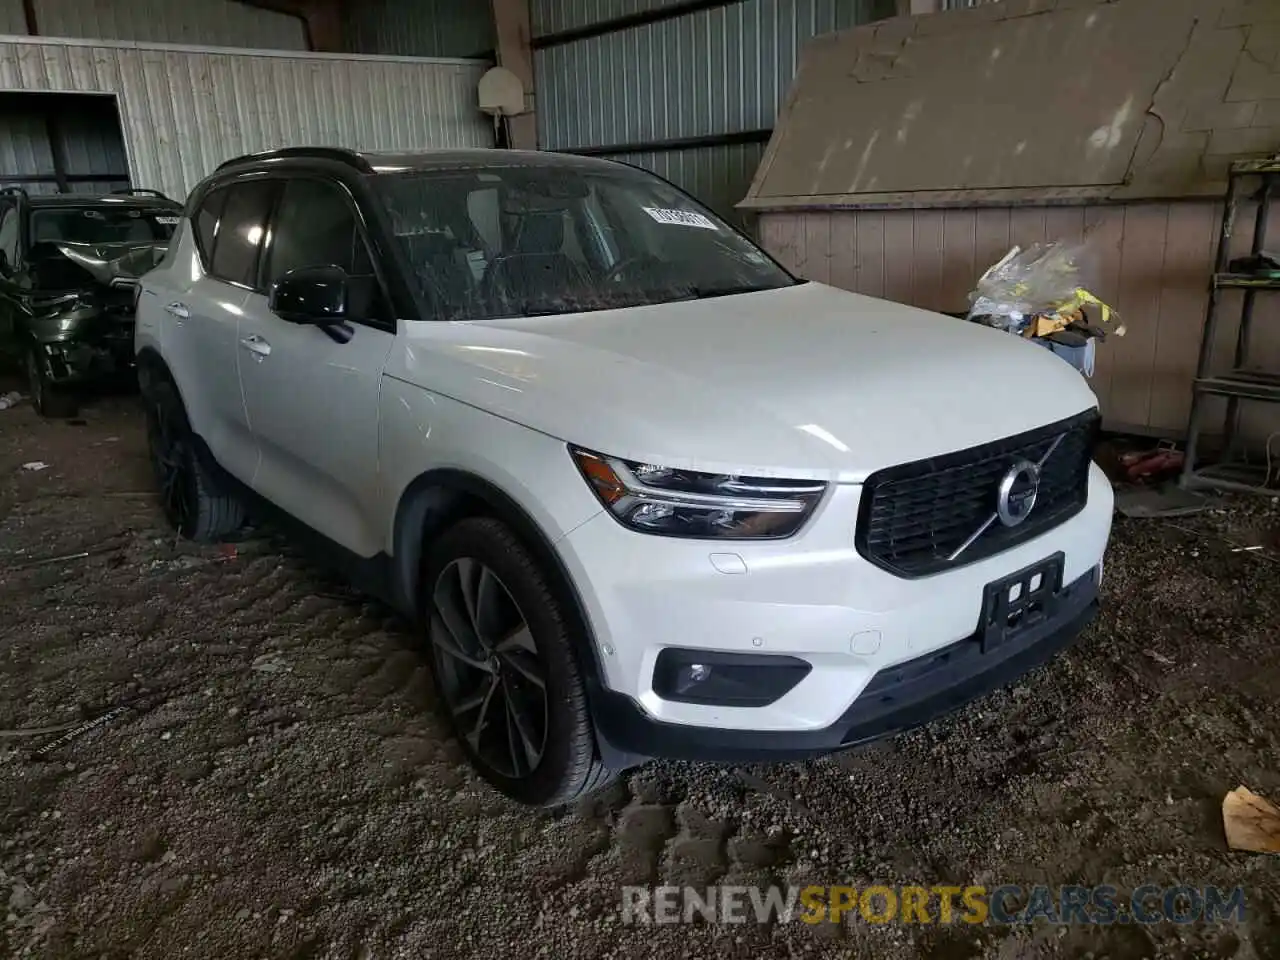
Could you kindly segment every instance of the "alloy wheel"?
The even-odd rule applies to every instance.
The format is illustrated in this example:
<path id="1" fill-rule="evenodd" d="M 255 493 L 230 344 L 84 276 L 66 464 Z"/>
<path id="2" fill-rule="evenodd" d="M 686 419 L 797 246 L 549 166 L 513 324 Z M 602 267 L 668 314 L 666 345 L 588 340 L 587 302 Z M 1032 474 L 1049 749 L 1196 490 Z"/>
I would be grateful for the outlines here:
<path id="1" fill-rule="evenodd" d="M 474 558 L 456 558 L 439 574 L 433 589 L 429 635 L 440 687 L 455 724 L 474 756 L 504 778 L 522 779 L 536 771 L 546 749 L 548 733 L 548 706 L 545 667 L 527 620 L 504 583 L 492 569 Z"/>
<path id="2" fill-rule="evenodd" d="M 26 357 L 26 365 L 32 404 L 33 408 L 39 411 L 43 410 L 44 402 L 44 380 L 39 368 L 39 361 L 34 349 L 28 351 Z"/>

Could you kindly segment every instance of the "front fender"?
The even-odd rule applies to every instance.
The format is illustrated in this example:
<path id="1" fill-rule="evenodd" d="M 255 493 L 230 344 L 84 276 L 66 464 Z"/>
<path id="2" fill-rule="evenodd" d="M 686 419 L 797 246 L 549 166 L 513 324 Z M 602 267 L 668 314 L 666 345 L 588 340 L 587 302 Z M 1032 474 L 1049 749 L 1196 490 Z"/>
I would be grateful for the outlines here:
<path id="1" fill-rule="evenodd" d="M 95 328 L 102 317 L 101 310 L 97 306 L 75 301 L 68 304 L 65 309 L 52 308 L 28 316 L 24 325 L 30 338 L 38 343 L 60 343 L 92 338 L 96 332 Z"/>
<path id="2" fill-rule="evenodd" d="M 553 544 L 603 508 L 577 470 L 563 441 L 474 407 L 393 378 L 384 378 L 380 406 L 380 471 L 384 480 L 384 516 L 380 519 L 388 552 L 394 549 L 395 506 L 418 476 L 430 471 L 451 470 L 475 476 L 503 492 L 531 518 L 543 535 Z"/>

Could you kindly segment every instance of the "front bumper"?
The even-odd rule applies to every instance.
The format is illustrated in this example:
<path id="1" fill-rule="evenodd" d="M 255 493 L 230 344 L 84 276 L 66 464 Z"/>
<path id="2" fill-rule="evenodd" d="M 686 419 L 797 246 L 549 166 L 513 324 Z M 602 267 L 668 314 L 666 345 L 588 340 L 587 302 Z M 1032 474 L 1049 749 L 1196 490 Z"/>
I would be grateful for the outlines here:
<path id="1" fill-rule="evenodd" d="M 835 487 L 804 531 L 790 540 L 759 543 L 687 541 L 634 534 L 606 515 L 597 515 L 559 541 L 559 553 L 578 592 L 594 641 L 597 666 L 591 705 L 604 746 L 625 755 L 739 759 L 812 755 L 910 727 L 1002 684 L 1067 644 L 1094 613 L 1099 569 L 1110 532 L 1113 498 L 1109 482 L 1096 466 L 1091 468 L 1086 508 L 1054 528 L 998 554 L 933 576 L 905 580 L 873 565 L 856 552 L 854 538 L 861 488 Z M 778 700 L 759 707 L 682 702 L 659 696 L 653 684 L 659 655 L 668 647 L 800 659 L 812 666 L 807 675 Z M 971 662 L 967 651 L 980 624 L 985 586 L 1057 554 L 1062 554 L 1062 599 L 1052 619 L 1007 648 Z M 893 710 L 871 707 L 889 677 L 902 672 L 928 674 Z"/>
<path id="2" fill-rule="evenodd" d="M 1098 574 L 1091 572 L 1063 589 L 1056 617 L 1023 632 L 1017 639 L 984 653 L 977 635 L 877 673 L 849 708 L 830 727 L 812 731 L 756 731 L 700 727 L 662 722 L 646 714 L 630 696 L 603 690 L 592 703 L 598 735 L 613 749 L 625 755 L 704 761 L 747 762 L 801 759 L 845 749 L 921 726 L 1011 682 L 1068 646 L 1097 614 Z"/>
<path id="3" fill-rule="evenodd" d="M 131 330 L 87 340 L 74 339 L 46 342 L 37 345 L 37 350 L 45 366 L 45 372 L 50 382 L 59 386 L 79 384 L 128 373 L 136 367 L 132 343 Z"/>

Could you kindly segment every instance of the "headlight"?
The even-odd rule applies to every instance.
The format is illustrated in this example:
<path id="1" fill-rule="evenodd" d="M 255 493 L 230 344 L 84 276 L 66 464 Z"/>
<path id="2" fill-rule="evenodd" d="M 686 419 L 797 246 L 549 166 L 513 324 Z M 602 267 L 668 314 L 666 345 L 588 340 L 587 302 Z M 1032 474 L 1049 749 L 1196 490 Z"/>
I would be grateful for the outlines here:
<path id="1" fill-rule="evenodd" d="M 583 474 L 605 507 L 624 525 L 638 531 L 661 535 L 713 539 L 774 539 L 787 537 L 798 531 L 823 496 L 827 485 L 819 481 L 759 478 L 683 470 L 632 462 L 572 447 L 570 451 Z"/>

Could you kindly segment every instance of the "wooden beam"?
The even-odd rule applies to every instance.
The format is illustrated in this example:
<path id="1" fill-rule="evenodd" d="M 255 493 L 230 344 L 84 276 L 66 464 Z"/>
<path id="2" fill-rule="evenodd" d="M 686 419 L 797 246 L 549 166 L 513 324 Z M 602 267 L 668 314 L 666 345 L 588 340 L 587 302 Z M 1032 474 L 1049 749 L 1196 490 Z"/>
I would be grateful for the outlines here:
<path id="1" fill-rule="evenodd" d="M 307 12 L 303 15 L 312 49 L 321 52 L 344 52 L 345 48 L 341 5 L 339 0 L 314 0 L 307 4 Z"/>
<path id="2" fill-rule="evenodd" d="M 341 7 L 341 0 L 240 0 L 248 5 L 296 17 L 303 21 L 310 49 L 319 52 L 344 52 Z"/>
<path id="3" fill-rule="evenodd" d="M 534 66 L 529 5 L 529 0 L 491 0 L 497 41 L 496 50 L 498 64 L 511 71 L 523 84 L 526 92 L 525 105 L 526 109 L 523 114 L 509 118 L 510 146 L 519 149 L 537 149 L 537 141 L 534 93 Z"/>
<path id="4" fill-rule="evenodd" d="M 63 139 L 60 110 L 56 107 L 48 112 L 45 117 L 47 135 L 53 167 L 53 173 L 57 187 L 59 193 L 70 193 Z"/>

